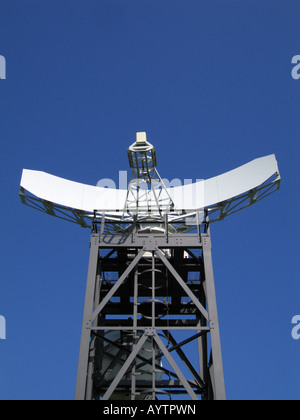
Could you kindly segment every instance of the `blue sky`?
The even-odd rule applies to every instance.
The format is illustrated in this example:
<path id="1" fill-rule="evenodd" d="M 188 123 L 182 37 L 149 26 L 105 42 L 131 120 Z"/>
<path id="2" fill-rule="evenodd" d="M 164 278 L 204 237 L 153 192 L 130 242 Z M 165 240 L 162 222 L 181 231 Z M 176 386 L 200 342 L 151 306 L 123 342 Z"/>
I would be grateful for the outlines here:
<path id="1" fill-rule="evenodd" d="M 0 0 L 0 54 L 7 59 L 7 79 L 0 80 L 1 218 L 0 315 L 5 316 L 7 324 L 7 340 L 0 340 L 0 399 L 73 399 L 74 394 L 89 249 L 89 231 L 45 215 L 22 205 L 18 196 L 22 168 L 40 170 L 75 181 L 96 185 L 100 178 L 118 179 L 118 170 L 128 170 L 126 149 L 134 140 L 136 131 L 146 131 L 149 139 L 157 148 L 159 173 L 166 178 L 210 178 L 259 157 L 275 152 L 282 177 L 282 187 L 278 193 L 212 227 L 213 252 L 227 395 L 229 399 L 300 399 L 300 342 L 291 339 L 292 317 L 300 313 L 299 290 L 299 186 L 298 182 L 300 82 L 291 77 L 293 55 L 300 55 L 299 0 L 142 0 Z"/>

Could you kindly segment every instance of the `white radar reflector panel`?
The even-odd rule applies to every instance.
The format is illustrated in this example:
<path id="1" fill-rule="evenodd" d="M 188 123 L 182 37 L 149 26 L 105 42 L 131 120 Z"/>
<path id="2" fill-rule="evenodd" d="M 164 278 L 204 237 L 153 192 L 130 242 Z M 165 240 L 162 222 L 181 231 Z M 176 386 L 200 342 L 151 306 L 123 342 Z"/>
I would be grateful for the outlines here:
<path id="1" fill-rule="evenodd" d="M 211 222 L 222 220 L 227 216 L 257 202 L 279 189 L 281 180 L 275 155 L 269 155 L 252 161 L 235 169 L 215 177 L 190 184 L 164 189 L 164 194 L 169 197 L 169 202 L 173 206 L 162 210 L 165 213 L 169 213 L 170 217 L 169 221 L 176 220 L 185 215 L 193 216 L 197 211 L 206 212 Z M 86 185 L 68 180 L 43 172 L 24 169 L 21 180 L 20 196 L 23 203 L 46 213 L 78 224 L 84 227 L 90 227 L 94 217 L 102 217 L 104 213 L 107 219 L 116 220 L 132 220 L 133 214 L 126 208 L 126 200 L 128 196 L 128 191 L 124 189 L 105 188 L 97 186 Z M 163 213 L 155 210 L 149 211 L 152 218 L 156 216 L 158 220 L 163 217 Z M 142 212 L 142 203 L 139 203 L 141 207 L 137 209 Z"/>

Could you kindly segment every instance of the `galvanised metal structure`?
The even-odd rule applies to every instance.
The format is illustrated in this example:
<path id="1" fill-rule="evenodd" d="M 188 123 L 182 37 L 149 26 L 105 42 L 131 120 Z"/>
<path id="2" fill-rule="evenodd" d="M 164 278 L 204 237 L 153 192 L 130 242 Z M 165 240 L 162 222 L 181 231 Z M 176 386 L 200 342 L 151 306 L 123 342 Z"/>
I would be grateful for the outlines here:
<path id="1" fill-rule="evenodd" d="M 280 185 L 280 177 L 276 160 L 274 155 L 256 160 L 235 170 L 214 178 L 172 190 L 166 187 L 156 168 L 157 161 L 155 148 L 147 141 L 145 133 L 138 133 L 136 142 L 127 150 L 132 173 L 127 191 L 113 191 L 71 182 L 40 172 L 24 170 L 21 182 L 20 195 L 22 202 L 48 214 L 68 220 L 85 227 L 91 227 L 90 254 L 75 396 L 75 400 L 119 399 L 123 400 L 160 399 L 187 397 L 193 400 L 222 400 L 226 398 L 211 248 L 210 224 L 254 203 L 277 190 Z"/>
<path id="2" fill-rule="evenodd" d="M 120 398 L 141 399 L 155 399 L 176 394 L 185 394 L 194 400 L 201 398 L 225 399 L 225 392 L 220 339 L 212 264 L 209 222 L 200 223 L 203 217 L 198 210 L 193 222 L 186 222 L 186 215 L 182 214 L 175 221 L 170 217 L 174 204 L 156 169 L 156 149 L 147 141 L 144 133 L 139 133 L 136 142 L 127 151 L 132 172 L 124 212 L 124 217 L 116 221 L 108 221 L 104 213 L 100 221 L 94 217 L 91 241 L 90 259 L 76 390 L 76 399 L 80 400 Z M 184 350 L 185 344 L 196 343 L 201 369 L 197 370 Z M 182 370 L 182 363 L 190 373 L 189 379 Z M 174 352 L 179 356 L 180 364 L 173 358 Z M 118 332 L 112 341 L 112 331 Z M 131 216 L 131 223 L 125 215 Z M 188 337 L 181 339 L 188 331 Z M 115 272 L 115 279 L 110 277 Z"/>
<path id="3" fill-rule="evenodd" d="M 186 394 L 192 399 L 225 399 L 225 392 L 219 328 L 212 262 L 210 229 L 208 220 L 197 227 L 197 231 L 193 233 L 169 234 L 166 220 L 165 234 L 145 233 L 141 232 L 134 226 L 130 234 L 103 234 L 105 218 L 102 223 L 95 219 L 91 238 L 90 258 L 76 392 L 76 399 L 106 399 L 123 396 L 130 399 L 151 398 L 176 394 Z M 198 357 L 200 369 L 192 364 L 190 355 L 185 353 L 185 346 L 189 343 L 194 343 Z M 147 358 L 139 354 L 146 341 L 152 344 Z M 116 330 L 119 334 L 118 341 L 112 341 L 108 333 Z M 144 366 L 150 366 L 151 375 L 147 374 L 147 379 L 143 378 Z M 123 364 L 122 368 L 116 373 L 113 367 L 119 364 L 121 359 Z M 105 356 L 112 359 L 103 369 L 103 363 Z M 160 362 L 163 356 L 167 362 L 168 368 Z M 174 353 L 180 358 L 180 364 L 174 359 Z M 185 377 L 188 370 L 191 378 Z M 184 218 L 176 223 L 184 223 Z M 112 349 L 116 350 L 112 358 Z M 161 377 L 157 379 L 159 372 Z"/>

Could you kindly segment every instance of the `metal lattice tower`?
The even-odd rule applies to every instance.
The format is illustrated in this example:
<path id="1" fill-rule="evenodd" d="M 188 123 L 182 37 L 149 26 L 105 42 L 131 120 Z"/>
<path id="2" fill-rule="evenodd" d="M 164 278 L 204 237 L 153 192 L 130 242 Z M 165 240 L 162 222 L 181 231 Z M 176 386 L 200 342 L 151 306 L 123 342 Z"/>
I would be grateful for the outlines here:
<path id="1" fill-rule="evenodd" d="M 124 218 L 124 229 L 119 220 L 117 230 L 112 221 L 106 229 L 104 216 L 100 222 L 95 216 L 91 241 L 91 251 L 76 391 L 76 399 L 157 399 L 163 396 L 171 398 L 173 394 L 187 395 L 192 399 L 225 399 L 225 391 L 219 328 L 211 254 L 210 232 L 208 220 L 188 228 L 195 233 L 176 232 L 174 225 L 182 226 L 185 216 L 181 216 L 176 223 L 167 223 L 173 203 L 156 169 L 156 155 L 154 147 L 148 143 L 144 133 L 138 133 L 136 143 L 129 148 L 128 153 L 130 165 L 133 170 L 128 190 L 124 213 L 133 216 L 131 224 Z M 185 351 L 185 346 L 192 342 L 200 365 L 196 368 Z M 189 373 L 189 378 L 182 370 L 182 365 Z M 177 362 L 172 355 L 177 354 Z M 200 220 L 199 212 L 196 220 Z"/>
<path id="2" fill-rule="evenodd" d="M 76 399 L 118 398 L 156 398 L 160 395 L 185 394 L 194 399 L 225 399 L 225 393 L 219 328 L 211 254 L 211 245 L 209 224 L 205 223 L 201 232 L 185 234 L 161 234 L 142 234 L 136 231 L 126 236 L 119 234 L 101 234 L 95 222 L 91 240 L 90 258 L 76 393 Z M 184 351 L 184 346 L 192 341 L 195 346 L 195 351 L 198 355 L 199 368 L 195 367 L 190 358 Z M 188 380 L 173 356 L 175 352 L 190 373 Z M 166 368 L 161 360 L 164 355 L 170 367 Z M 184 339 L 180 338 L 183 332 L 189 336 Z M 147 351 L 140 353 L 147 342 Z"/>

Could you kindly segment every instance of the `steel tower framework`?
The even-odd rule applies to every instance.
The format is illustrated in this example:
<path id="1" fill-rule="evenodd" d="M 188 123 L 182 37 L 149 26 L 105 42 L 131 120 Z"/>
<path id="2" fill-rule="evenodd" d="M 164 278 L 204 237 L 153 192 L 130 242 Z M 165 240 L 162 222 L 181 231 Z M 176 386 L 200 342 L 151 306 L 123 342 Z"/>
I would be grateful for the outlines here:
<path id="1" fill-rule="evenodd" d="M 192 399 L 225 399 L 225 392 L 218 318 L 211 255 L 210 229 L 208 219 L 204 222 L 199 210 L 192 216 L 180 211 L 174 221 L 174 204 L 156 168 L 156 149 L 147 141 L 145 133 L 137 133 L 137 140 L 128 150 L 129 162 L 132 170 L 123 217 L 113 220 L 103 214 L 100 222 L 95 211 L 92 233 L 90 258 L 76 391 L 76 399 L 156 399 L 174 394 L 186 394 Z M 183 346 L 193 342 L 197 344 L 200 368 L 195 368 Z M 182 365 L 186 368 L 190 376 L 182 372 Z M 177 355 L 179 362 L 174 359 L 173 354 Z"/>
<path id="2" fill-rule="evenodd" d="M 145 398 L 158 399 L 164 396 L 170 397 L 174 394 L 186 394 L 192 399 L 225 399 L 225 391 L 219 327 L 212 262 L 210 229 L 208 219 L 197 227 L 197 232 L 191 233 L 169 234 L 166 219 L 165 234 L 140 233 L 134 225 L 131 234 L 105 234 L 105 217 L 100 221 L 95 218 L 92 232 L 88 275 L 76 390 L 76 399 L 80 400 L 120 398 L 137 399 Z M 183 347 L 189 343 L 194 343 L 194 351 L 198 354 L 199 366 L 195 366 Z M 141 356 L 140 352 L 147 341 L 150 345 L 148 357 Z M 111 341 L 108 331 L 116 331 L 120 333 L 119 340 Z M 143 379 L 143 366 L 150 366 L 151 375 L 147 374 L 147 380 Z M 115 376 L 111 374 L 122 359 L 122 367 Z M 112 360 L 103 368 L 105 355 Z M 163 363 L 157 362 L 164 356 Z M 172 356 L 177 353 L 177 360 Z M 189 371 L 189 378 L 184 372 Z"/>

